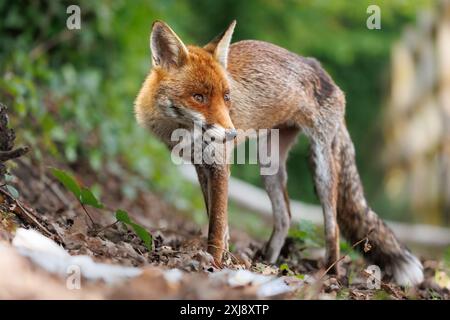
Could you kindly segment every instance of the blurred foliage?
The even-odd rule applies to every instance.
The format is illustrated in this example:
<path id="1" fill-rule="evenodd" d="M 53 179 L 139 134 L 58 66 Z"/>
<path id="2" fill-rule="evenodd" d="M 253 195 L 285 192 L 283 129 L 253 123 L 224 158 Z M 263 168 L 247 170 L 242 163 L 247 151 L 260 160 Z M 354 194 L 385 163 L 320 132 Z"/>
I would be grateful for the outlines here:
<path id="1" fill-rule="evenodd" d="M 304 247 L 323 247 L 323 240 L 321 236 L 322 233 L 318 230 L 318 227 L 311 222 L 307 220 L 302 219 L 302 220 L 291 228 L 288 235 L 290 237 L 296 242 Z"/>
<path id="2" fill-rule="evenodd" d="M 75 169 L 77 163 L 86 161 L 94 171 L 99 173 L 106 168 L 118 172 L 124 167 L 134 172 L 124 190 L 131 198 L 145 181 L 179 207 L 199 210 L 203 208 L 199 192 L 181 181 L 165 147 L 136 125 L 133 114 L 133 100 L 150 66 L 148 39 L 151 24 L 154 19 L 166 20 L 186 43 L 203 44 L 225 28 L 232 19 L 238 20 L 234 41 L 250 38 L 269 41 L 305 56 L 316 56 L 347 94 L 347 121 L 357 149 L 358 162 L 369 197 L 382 212 L 388 212 L 389 206 L 383 201 L 380 170 L 377 166 L 376 151 L 381 141 L 378 130 L 380 110 L 386 86 L 389 51 L 392 41 L 398 37 L 404 24 L 413 20 L 418 9 L 428 5 L 431 1 L 422 0 L 412 1 L 327 1 L 323 0 L 285 1 L 270 0 L 222 1 L 195 0 L 137 1 L 112 0 L 96 1 L 0 1 L 0 100 L 10 106 L 14 113 L 15 126 L 25 142 L 31 144 L 37 158 L 47 154 L 68 161 Z M 308 143 L 302 138 L 292 152 L 289 162 L 289 188 L 292 196 L 310 202 L 316 201 L 307 164 Z M 367 5 L 376 3 L 382 8 L 382 30 L 370 30 L 366 29 Z M 79 4 L 82 15 L 81 30 L 67 30 L 66 25 L 66 7 L 71 4 Z M 257 167 L 253 166 L 235 166 L 232 173 L 255 184 L 260 184 Z"/>
<path id="3" fill-rule="evenodd" d="M 181 208 L 194 208 L 201 210 L 202 204 L 195 188 L 186 187 L 180 180 L 164 146 L 137 126 L 133 114 L 133 100 L 150 66 L 149 50 L 146 42 L 152 21 L 159 16 L 165 16 L 166 11 L 176 16 L 177 11 L 155 3 L 144 6 L 128 6 L 126 1 L 78 1 L 82 14 L 81 30 L 67 30 L 66 25 L 66 8 L 73 2 L 63 1 L 16 1 L 0 1 L 0 16 L 5 17 L 0 23 L 0 100 L 10 106 L 17 131 L 25 142 L 33 146 L 33 151 L 38 159 L 47 154 L 72 164 L 74 169 L 81 162 L 87 162 L 92 169 L 99 174 L 105 169 L 121 174 L 123 166 L 135 173 L 128 178 L 129 183 L 122 188 L 131 198 L 145 181 Z"/>

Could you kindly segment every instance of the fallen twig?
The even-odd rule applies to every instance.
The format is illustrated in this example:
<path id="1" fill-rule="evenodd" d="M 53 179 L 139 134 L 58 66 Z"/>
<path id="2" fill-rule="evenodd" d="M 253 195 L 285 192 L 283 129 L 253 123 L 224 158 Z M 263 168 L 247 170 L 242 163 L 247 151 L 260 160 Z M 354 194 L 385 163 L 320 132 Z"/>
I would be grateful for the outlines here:
<path id="1" fill-rule="evenodd" d="M 112 227 L 121 221 L 117 220 L 116 221 L 108 225 L 103 227 L 98 230 L 97 230 L 94 232 L 94 236 L 96 236 L 101 232 L 102 232 L 107 229 Z"/>
<path id="2" fill-rule="evenodd" d="M 4 195 L 6 196 L 16 204 L 20 210 L 18 211 L 22 213 L 21 218 L 31 225 L 33 225 L 39 229 L 43 232 L 48 236 L 52 237 L 55 235 L 49 231 L 45 226 L 40 223 L 33 213 L 32 213 L 27 209 L 25 207 L 19 200 L 15 198 L 8 192 L 2 188 L 0 188 L 0 192 Z"/>
<path id="3" fill-rule="evenodd" d="M 371 233 L 372 233 L 373 229 L 371 229 L 364 238 L 354 243 L 351 247 L 351 249 L 353 249 L 360 244 L 365 241 L 366 242 L 365 247 L 365 249 L 367 245 L 367 250 L 368 251 L 370 250 L 370 246 L 368 242 L 368 238 Z M 323 279 L 324 276 L 338 263 L 344 259 L 349 255 L 347 254 L 344 255 L 335 261 L 326 269 L 324 273 L 321 277 L 320 279 Z"/>
<path id="4" fill-rule="evenodd" d="M 27 153 L 29 151 L 29 147 L 25 146 L 12 150 L 6 151 L 0 151 L 0 161 L 2 162 L 20 157 Z"/>

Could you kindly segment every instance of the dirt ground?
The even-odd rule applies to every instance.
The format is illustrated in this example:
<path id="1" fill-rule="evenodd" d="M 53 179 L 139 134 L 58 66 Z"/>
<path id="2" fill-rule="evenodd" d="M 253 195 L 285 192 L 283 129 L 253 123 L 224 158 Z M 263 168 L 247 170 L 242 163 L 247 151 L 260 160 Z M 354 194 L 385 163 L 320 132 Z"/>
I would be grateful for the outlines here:
<path id="1" fill-rule="evenodd" d="M 379 289 L 369 289 L 363 261 L 344 258 L 342 263 L 343 275 L 338 278 L 324 274 L 322 250 L 317 253 L 312 249 L 308 255 L 291 241 L 287 240 L 280 263 L 276 265 L 267 265 L 258 257 L 263 243 L 250 238 L 243 230 L 231 229 L 232 253 L 227 253 L 223 269 L 216 267 L 206 249 L 205 227 L 200 227 L 159 197 L 157 193 L 146 190 L 139 192 L 137 198 L 131 201 L 122 194 L 120 186 L 127 180 L 107 171 L 100 178 L 82 167 L 70 168 L 80 182 L 88 186 L 96 181 L 101 183 L 106 191 L 102 195 L 102 200 L 109 208 L 123 208 L 139 223 L 148 229 L 153 237 L 153 248 L 150 253 L 141 240 L 122 223 L 116 223 L 112 210 L 88 210 L 97 226 L 92 226 L 84 211 L 74 197 L 51 176 L 49 165 L 66 169 L 55 163 L 42 164 L 25 157 L 15 161 L 12 183 L 21 195 L 18 200 L 3 192 L 0 197 L 0 299 L 7 299 L 177 299 L 252 299 L 256 298 L 293 299 L 449 299 L 449 290 L 439 286 L 434 280 L 441 264 L 436 261 L 424 261 L 426 279 L 423 284 L 416 288 L 403 289 L 384 281 Z M 97 262 L 141 268 L 142 272 L 139 276 L 111 285 L 101 281 L 82 280 L 80 289 L 67 289 L 66 277 L 50 273 L 23 256 L 12 244 L 16 230 L 21 227 L 34 229 L 57 242 L 71 255 L 87 255 Z M 281 293 L 275 291 L 263 294 L 255 275 L 266 275 L 292 289 Z M 253 274 L 243 272 L 236 274 L 237 270 L 251 270 Z"/>

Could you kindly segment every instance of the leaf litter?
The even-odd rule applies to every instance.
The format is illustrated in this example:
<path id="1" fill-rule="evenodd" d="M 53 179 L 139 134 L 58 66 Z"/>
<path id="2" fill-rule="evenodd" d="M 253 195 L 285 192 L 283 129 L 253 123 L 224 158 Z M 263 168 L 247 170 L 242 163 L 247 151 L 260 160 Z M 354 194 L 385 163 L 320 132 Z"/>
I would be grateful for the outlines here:
<path id="1" fill-rule="evenodd" d="M 0 298 L 40 298 L 128 299 L 268 299 L 449 299 L 448 277 L 439 263 L 425 261 L 426 281 L 417 288 L 402 289 L 388 282 L 382 282 L 379 289 L 368 289 L 364 270 L 364 261 L 343 257 L 342 262 L 343 275 L 338 278 L 325 273 L 321 248 L 312 248 L 309 253 L 303 247 L 299 249 L 291 239 L 286 242 L 279 264 L 275 265 L 266 264 L 258 257 L 263 243 L 251 238 L 241 230 L 231 230 L 231 240 L 235 248 L 232 253 L 226 252 L 224 266 L 220 268 L 214 264 L 212 257 L 206 252 L 205 231 L 156 194 L 147 190 L 139 191 L 136 199 L 130 200 L 122 194 L 120 186 L 126 182 L 113 173 L 103 173 L 103 177 L 97 177 L 90 172 L 77 171 L 77 178 L 88 184 L 90 179 L 102 180 L 108 191 L 99 203 L 91 193 L 85 192 L 85 200 L 98 208 L 89 211 L 98 226 L 108 226 L 101 230 L 93 230 L 82 208 L 66 189 L 53 178 L 48 169 L 26 159 L 19 159 L 13 173 L 16 178 L 14 186 L 19 192 L 19 198 L 32 216 L 50 232 L 52 236 L 25 229 L 37 229 L 30 221 L 25 221 L 15 214 L 16 201 L 5 196 L 1 196 L 0 235 L 0 274 L 15 273 L 25 275 L 31 282 L 23 283 L 23 277 L 4 277 L 0 279 L 0 287 L 9 289 L 0 291 Z M 151 248 L 125 223 L 116 223 L 114 212 L 110 213 L 101 208 L 107 205 L 126 210 L 133 222 L 151 232 Z M 71 265 L 81 265 L 81 290 L 67 290 L 67 268 Z M 40 242 L 49 251 L 45 254 L 38 250 Z M 56 257 L 54 267 L 48 267 L 52 260 L 48 255 Z M 365 249 L 370 250 L 370 243 L 365 242 Z M 48 290 L 42 288 L 45 282 Z M 26 240 L 35 239 L 28 244 Z"/>

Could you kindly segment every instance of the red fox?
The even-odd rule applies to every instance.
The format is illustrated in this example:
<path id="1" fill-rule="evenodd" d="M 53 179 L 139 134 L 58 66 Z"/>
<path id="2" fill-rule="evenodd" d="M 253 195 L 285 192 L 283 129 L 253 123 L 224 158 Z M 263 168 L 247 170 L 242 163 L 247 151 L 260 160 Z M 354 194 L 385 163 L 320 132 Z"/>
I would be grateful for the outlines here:
<path id="1" fill-rule="evenodd" d="M 152 69 L 142 86 L 135 102 L 135 110 L 137 121 L 173 149 L 171 134 L 175 129 L 191 127 L 196 123 L 215 128 L 216 135 L 225 139 L 235 139 L 237 129 L 279 129 L 279 161 L 277 174 L 262 176 L 265 188 L 271 201 L 274 219 L 273 231 L 264 251 L 265 257 L 270 264 L 276 262 L 290 227 L 290 210 L 286 184 L 287 180 L 286 161 L 289 151 L 300 131 L 309 138 L 316 191 L 323 209 L 326 249 L 326 262 L 329 266 L 339 259 L 339 229 L 352 244 L 368 235 L 373 249 L 363 255 L 370 262 L 379 266 L 400 285 L 415 285 L 423 281 L 423 267 L 417 258 L 398 240 L 390 229 L 367 204 L 355 162 L 355 150 L 344 121 L 345 107 L 345 98 L 343 93 L 317 61 L 312 58 L 305 58 L 273 44 L 260 41 L 248 40 L 230 44 L 235 25 L 235 21 L 222 33 L 205 46 L 186 46 L 168 25 L 157 20 L 152 27 L 150 42 L 152 57 Z M 209 165 L 195 164 L 209 219 L 208 251 L 219 265 L 228 242 L 227 201 L 229 166 L 219 164 Z M 339 269 L 336 264 L 331 271 L 337 273 Z"/>

